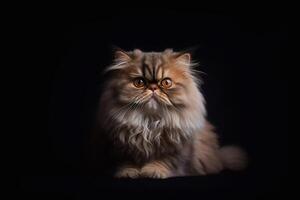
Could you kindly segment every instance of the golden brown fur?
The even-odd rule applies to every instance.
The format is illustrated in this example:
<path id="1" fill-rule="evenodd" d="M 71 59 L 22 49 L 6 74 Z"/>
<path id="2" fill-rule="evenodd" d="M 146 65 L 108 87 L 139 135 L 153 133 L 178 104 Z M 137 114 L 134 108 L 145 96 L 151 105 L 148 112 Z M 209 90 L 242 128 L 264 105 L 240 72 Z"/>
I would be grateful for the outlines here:
<path id="1" fill-rule="evenodd" d="M 137 49 L 131 52 L 117 51 L 113 65 L 107 68 L 106 72 L 111 74 L 100 102 L 100 124 L 112 144 L 116 157 L 121 162 L 116 173 L 116 177 L 128 177 L 135 178 L 139 177 L 166 178 L 174 176 L 201 175 L 219 172 L 225 168 L 238 170 L 244 167 L 245 156 L 242 151 L 234 147 L 220 148 L 212 126 L 205 119 L 206 113 L 203 97 L 198 86 L 199 80 L 195 74 L 189 53 L 179 53 L 168 49 L 163 52 L 143 52 Z"/>

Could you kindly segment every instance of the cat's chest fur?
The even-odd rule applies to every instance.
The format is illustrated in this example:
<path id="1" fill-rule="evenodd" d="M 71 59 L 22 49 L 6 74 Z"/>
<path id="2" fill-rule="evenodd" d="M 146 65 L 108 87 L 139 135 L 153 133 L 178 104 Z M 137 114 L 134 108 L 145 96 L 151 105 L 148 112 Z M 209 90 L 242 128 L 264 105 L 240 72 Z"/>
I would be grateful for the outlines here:
<path id="1" fill-rule="evenodd" d="M 189 134 L 186 129 L 185 131 L 179 127 L 173 126 L 169 124 L 163 119 L 153 119 L 143 118 L 145 119 L 140 119 L 139 123 L 132 121 L 128 121 L 125 124 L 123 119 L 122 123 L 115 123 L 114 127 L 112 130 L 113 139 L 118 146 L 126 153 L 134 157 L 137 157 L 141 159 L 145 159 L 162 156 L 175 153 L 179 151 L 182 147 L 187 139 Z"/>

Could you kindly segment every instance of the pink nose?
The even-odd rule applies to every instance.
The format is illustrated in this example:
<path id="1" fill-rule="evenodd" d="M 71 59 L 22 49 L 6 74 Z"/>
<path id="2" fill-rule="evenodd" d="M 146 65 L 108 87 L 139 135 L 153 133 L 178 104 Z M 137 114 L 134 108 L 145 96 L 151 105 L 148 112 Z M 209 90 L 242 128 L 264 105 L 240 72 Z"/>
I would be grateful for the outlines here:
<path id="1" fill-rule="evenodd" d="M 153 91 L 157 89 L 158 88 L 156 84 L 150 84 L 149 87 L 149 89 Z"/>

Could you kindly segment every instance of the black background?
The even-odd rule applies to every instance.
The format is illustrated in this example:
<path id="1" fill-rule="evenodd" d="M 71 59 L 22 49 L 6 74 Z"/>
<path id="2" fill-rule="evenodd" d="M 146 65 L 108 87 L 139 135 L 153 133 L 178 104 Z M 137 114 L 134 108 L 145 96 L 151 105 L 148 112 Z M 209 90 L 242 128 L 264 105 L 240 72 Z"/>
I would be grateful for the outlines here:
<path id="1" fill-rule="evenodd" d="M 24 110 L 19 114 L 21 133 L 21 144 L 17 152 L 20 158 L 18 188 L 26 192 L 55 191 L 87 195 L 104 192 L 123 197 L 123 194 L 136 195 L 142 198 L 145 192 L 150 195 L 161 193 L 169 197 L 178 197 L 197 196 L 197 198 L 226 198 L 251 199 L 282 195 L 286 196 L 288 168 L 288 91 L 286 57 L 288 34 L 287 19 L 282 7 L 244 7 L 240 9 L 226 8 L 204 9 L 197 5 L 171 7 L 145 6 L 138 7 L 102 8 L 92 11 L 86 11 L 67 9 L 25 13 L 30 18 L 22 19 L 21 37 L 27 43 L 21 48 L 29 62 L 24 75 L 26 82 L 20 84 L 19 94 L 19 102 Z M 175 178 L 164 180 L 115 180 L 91 170 L 88 165 L 89 161 L 87 144 L 94 122 L 102 83 L 101 70 L 111 62 L 112 54 L 111 45 L 116 45 L 126 50 L 137 48 L 146 51 L 161 51 L 168 47 L 178 51 L 190 47 L 197 47 L 192 57 L 200 63 L 199 70 L 206 72 L 202 76 L 204 82 L 202 89 L 207 102 L 208 118 L 216 127 L 222 144 L 237 144 L 245 148 L 249 155 L 250 165 L 245 172 L 224 172 L 219 175 L 201 177 Z"/>

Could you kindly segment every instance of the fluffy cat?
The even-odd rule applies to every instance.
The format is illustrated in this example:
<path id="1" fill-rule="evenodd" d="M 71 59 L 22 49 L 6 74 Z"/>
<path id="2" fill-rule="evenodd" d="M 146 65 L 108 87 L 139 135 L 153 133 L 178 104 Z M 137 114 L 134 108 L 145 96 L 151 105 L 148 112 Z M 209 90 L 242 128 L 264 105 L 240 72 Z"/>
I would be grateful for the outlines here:
<path id="1" fill-rule="evenodd" d="M 140 177 L 165 178 L 177 176 L 202 175 L 217 173 L 224 169 L 240 170 L 246 166 L 246 157 L 244 152 L 238 148 L 231 146 L 219 147 L 218 140 L 213 127 L 206 119 L 205 101 L 200 91 L 199 84 L 200 79 L 195 74 L 194 66 L 189 53 L 175 52 L 170 48 L 162 52 L 146 52 L 136 49 L 128 52 L 118 49 L 115 53 L 114 63 L 106 69 L 105 73 L 110 77 L 106 83 L 100 102 L 100 119 L 99 123 L 113 148 L 115 158 L 118 162 L 118 168 L 115 173 L 115 177 L 125 177 L 136 178 Z"/>

